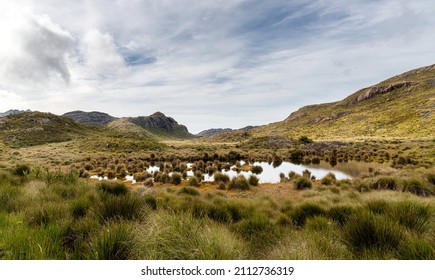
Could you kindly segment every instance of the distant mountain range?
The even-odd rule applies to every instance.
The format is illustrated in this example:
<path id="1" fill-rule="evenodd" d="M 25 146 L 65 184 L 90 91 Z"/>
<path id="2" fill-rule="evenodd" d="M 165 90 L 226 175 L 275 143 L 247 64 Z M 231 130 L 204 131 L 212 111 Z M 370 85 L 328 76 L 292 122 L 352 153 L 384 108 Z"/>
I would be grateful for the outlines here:
<path id="1" fill-rule="evenodd" d="M 255 126 L 246 126 L 246 127 L 239 129 L 221 128 L 214 128 L 202 131 L 200 133 L 196 134 L 196 136 L 205 137 L 210 136 L 217 135 L 234 131 L 248 131 L 253 129 L 257 127 Z"/>
<path id="2" fill-rule="evenodd" d="M 3 113 L 0 113 L 0 117 L 4 117 L 9 115 L 18 114 L 22 113 L 31 112 L 31 110 L 21 110 L 11 109 L 13 110 L 9 110 Z"/>

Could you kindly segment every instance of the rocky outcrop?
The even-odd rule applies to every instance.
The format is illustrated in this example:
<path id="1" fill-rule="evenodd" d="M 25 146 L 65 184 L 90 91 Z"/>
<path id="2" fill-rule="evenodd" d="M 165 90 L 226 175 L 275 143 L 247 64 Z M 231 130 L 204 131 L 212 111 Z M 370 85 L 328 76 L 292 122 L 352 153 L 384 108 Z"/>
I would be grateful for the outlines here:
<path id="1" fill-rule="evenodd" d="M 399 82 L 391 85 L 383 86 L 379 86 L 371 87 L 361 94 L 357 96 L 353 103 L 358 103 L 365 100 L 372 98 L 378 95 L 387 93 L 400 88 L 407 87 L 411 85 L 411 82 L 407 82 L 405 81 L 403 82 Z"/>
<path id="2" fill-rule="evenodd" d="M 178 124 L 173 118 L 165 116 L 162 112 L 157 112 L 149 116 L 138 117 L 134 118 L 130 118 L 131 122 L 145 129 L 148 129 L 155 132 L 161 132 L 170 134 L 174 136 L 186 137 L 190 137 L 194 135 L 189 133 L 187 127 L 183 125 Z"/>
<path id="3" fill-rule="evenodd" d="M 116 118 L 105 113 L 93 111 L 94 112 L 73 111 L 71 112 L 66 113 L 62 116 L 72 119 L 76 122 L 88 125 L 97 126 L 103 126 L 117 119 L 118 118 Z"/>

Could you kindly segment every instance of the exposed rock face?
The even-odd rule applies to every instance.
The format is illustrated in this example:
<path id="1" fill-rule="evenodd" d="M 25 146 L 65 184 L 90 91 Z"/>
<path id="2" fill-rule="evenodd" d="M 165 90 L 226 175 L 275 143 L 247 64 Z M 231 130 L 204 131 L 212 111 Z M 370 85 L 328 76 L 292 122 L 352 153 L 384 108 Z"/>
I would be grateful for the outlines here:
<path id="1" fill-rule="evenodd" d="M 117 119 L 118 118 L 116 118 L 105 113 L 97 112 L 72 111 L 72 112 L 65 113 L 63 116 L 67 117 L 79 123 L 96 126 L 103 126 Z"/>
<path id="2" fill-rule="evenodd" d="M 355 101 L 355 103 L 356 103 L 372 98 L 377 95 L 387 93 L 399 88 L 411 86 L 411 82 L 399 82 L 391 85 L 385 86 L 372 87 L 368 89 L 363 93 L 358 96 Z"/>
<path id="3" fill-rule="evenodd" d="M 171 117 L 166 117 L 162 112 L 158 112 L 146 117 L 142 117 L 130 118 L 131 122 L 143 128 L 152 130 L 153 131 L 160 131 L 169 133 L 174 134 L 178 136 L 192 136 L 188 131 L 185 125 L 181 125 Z"/>
<path id="4" fill-rule="evenodd" d="M 14 109 L 10 110 L 6 111 L 8 112 L 0 113 L 0 117 L 4 117 L 10 115 L 24 113 L 28 112 L 32 112 L 32 111 L 28 109 L 29 110 L 19 110 Z"/>
<path id="5" fill-rule="evenodd" d="M 214 129 L 210 129 L 202 131 L 199 133 L 195 135 L 200 136 L 207 136 L 216 135 L 232 131 L 232 129 L 228 128 L 222 129 L 224 128 L 212 128 Z"/>

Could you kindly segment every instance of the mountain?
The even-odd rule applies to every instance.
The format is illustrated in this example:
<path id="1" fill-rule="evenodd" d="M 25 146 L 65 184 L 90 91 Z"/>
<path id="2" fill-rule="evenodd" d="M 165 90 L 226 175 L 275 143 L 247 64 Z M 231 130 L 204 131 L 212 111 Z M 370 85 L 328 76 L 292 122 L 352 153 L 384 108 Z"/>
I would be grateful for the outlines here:
<path id="1" fill-rule="evenodd" d="M 202 137 L 214 135 L 220 134 L 233 131 L 232 129 L 228 128 L 222 129 L 224 128 L 211 128 L 213 129 L 204 130 L 195 135 L 197 136 L 201 136 Z"/>
<path id="2" fill-rule="evenodd" d="M 93 111 L 93 112 L 74 111 L 66 113 L 62 116 L 70 118 L 76 122 L 88 125 L 97 126 L 103 126 L 117 119 L 118 118 L 116 118 L 105 113 Z"/>
<path id="3" fill-rule="evenodd" d="M 9 110 L 3 113 L 0 113 L 0 117 L 4 117 L 10 115 L 23 113 L 27 112 L 31 112 L 31 110 L 27 109 L 29 110 L 21 110 L 11 109 L 13 110 Z"/>
<path id="4" fill-rule="evenodd" d="M 435 138 L 435 64 L 417 69 L 398 75 L 374 85 L 360 90 L 340 101 L 323 104 L 306 106 L 291 114 L 283 121 L 263 126 L 252 131 L 256 136 L 277 135 L 295 138 L 305 135 L 315 139 L 334 139 L 374 137 L 423 138 Z"/>
<path id="5" fill-rule="evenodd" d="M 186 126 L 178 124 L 173 118 L 165 116 L 162 112 L 157 112 L 149 116 L 132 117 L 128 118 L 122 118 L 114 121 L 108 124 L 108 127 L 116 130 L 136 133 L 145 136 L 160 136 L 172 138 L 190 138 L 194 136 L 188 132 Z"/>
<path id="6" fill-rule="evenodd" d="M 7 145 L 13 147 L 18 147 L 39 145 L 48 143 L 69 141 L 74 138 L 86 135 L 91 132 L 91 128 L 79 124 L 68 118 L 55 115 L 49 113 L 31 112 L 27 112 L 28 113 L 14 114 L 0 118 L 0 139 Z"/>
<path id="7" fill-rule="evenodd" d="M 201 137 L 206 137 L 210 136 L 219 135 L 225 133 L 236 131 L 249 131 L 257 127 L 258 126 L 247 126 L 239 129 L 235 129 L 225 128 L 226 129 L 220 128 L 214 128 L 202 131 L 199 133 L 195 135 Z"/>

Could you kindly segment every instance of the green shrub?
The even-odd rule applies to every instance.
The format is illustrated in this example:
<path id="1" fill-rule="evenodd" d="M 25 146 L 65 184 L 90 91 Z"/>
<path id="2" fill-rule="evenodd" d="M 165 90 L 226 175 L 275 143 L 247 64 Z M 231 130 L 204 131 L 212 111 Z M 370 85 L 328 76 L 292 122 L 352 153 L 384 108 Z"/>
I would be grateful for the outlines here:
<path id="1" fill-rule="evenodd" d="M 313 140 L 308 137 L 309 136 L 304 135 L 302 136 L 300 136 L 298 140 L 302 143 L 306 144 L 313 143 Z"/>
<path id="2" fill-rule="evenodd" d="M 154 186 L 154 182 L 153 178 L 148 178 L 144 181 L 143 185 L 144 183 L 144 186 L 148 187 L 152 187 Z"/>
<path id="3" fill-rule="evenodd" d="M 320 216 L 322 216 L 326 214 L 326 212 L 323 208 L 318 205 L 313 203 L 308 202 L 295 207 L 291 212 L 291 218 L 293 223 L 296 227 L 300 228 L 304 226 L 307 219 L 311 217 Z"/>
<path id="4" fill-rule="evenodd" d="M 245 190 L 249 190 L 250 188 L 249 184 L 246 178 L 242 175 L 235 176 L 237 177 L 232 178 L 229 184 L 228 189 L 236 189 Z"/>
<path id="5" fill-rule="evenodd" d="M 308 189 L 312 188 L 312 182 L 308 179 L 304 177 L 300 177 L 300 178 L 296 180 L 295 184 L 295 188 L 298 190 L 301 190 Z"/>
<path id="6" fill-rule="evenodd" d="M 104 193 L 112 194 L 116 196 L 120 195 L 124 195 L 128 193 L 128 190 L 125 184 L 120 182 L 108 181 L 101 181 L 101 182 L 97 184 L 97 189 L 103 192 Z"/>

